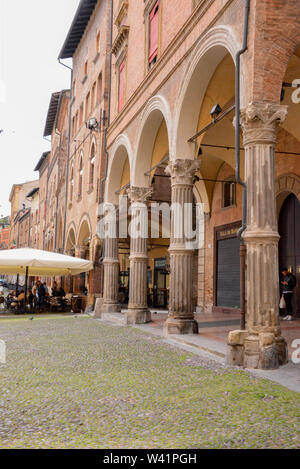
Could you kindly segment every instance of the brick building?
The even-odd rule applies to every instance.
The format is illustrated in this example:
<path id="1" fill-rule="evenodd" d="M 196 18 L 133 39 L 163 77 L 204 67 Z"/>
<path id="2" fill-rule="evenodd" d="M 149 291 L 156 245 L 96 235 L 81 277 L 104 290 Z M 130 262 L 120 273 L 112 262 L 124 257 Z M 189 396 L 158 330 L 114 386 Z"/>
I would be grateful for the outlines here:
<path id="1" fill-rule="evenodd" d="M 96 268 L 89 275 L 77 279 L 69 288 L 78 289 L 87 286 L 92 297 L 103 292 L 102 313 L 120 310 L 120 281 L 124 290 L 122 300 L 129 303 L 124 317 L 128 324 L 150 321 L 149 306 L 170 308 L 165 327 L 165 334 L 198 332 L 193 312 L 236 311 L 240 308 L 240 232 L 246 249 L 246 330 L 229 335 L 229 359 L 253 367 L 275 367 L 286 361 L 286 345 L 281 335 L 279 319 L 279 266 L 286 264 L 300 282 L 299 225 L 300 176 L 299 91 L 297 84 L 300 77 L 300 15 L 297 1 L 271 0 L 125 0 L 81 0 L 71 27 L 59 56 L 60 60 L 72 58 L 72 90 L 52 94 L 44 135 L 51 135 L 51 152 L 43 154 L 36 168 L 40 176 L 39 210 L 40 218 L 40 244 L 45 248 L 92 259 Z M 175 237 L 173 222 L 168 236 L 131 239 L 125 234 L 119 239 L 105 238 L 104 251 L 97 233 L 99 204 L 105 201 L 106 207 L 118 206 L 119 196 L 129 194 L 133 215 L 141 213 L 141 203 L 164 202 L 169 205 L 175 201 L 182 209 L 187 201 L 200 216 L 203 239 L 196 249 L 186 248 L 187 236 Z M 300 314 L 299 286 L 295 295 L 295 311 Z M 102 263 L 104 267 L 103 287 L 101 272 Z"/>
<path id="2" fill-rule="evenodd" d="M 9 217 L 5 217 L 0 220 L 0 250 L 7 249 L 9 248 L 10 228 L 10 224 Z"/>
<path id="3" fill-rule="evenodd" d="M 32 219 L 31 220 L 32 206 L 34 210 L 37 204 L 39 189 L 39 179 L 21 184 L 16 184 L 12 187 L 9 199 L 11 204 L 10 227 L 9 249 L 10 248 L 30 247 L 34 240 L 33 234 L 35 231 L 36 220 Z"/>
<path id="4" fill-rule="evenodd" d="M 245 186 L 247 216 L 243 239 L 246 246 L 246 332 L 230 336 L 230 352 L 233 358 L 239 349 L 245 364 L 254 367 L 267 367 L 284 363 L 286 350 L 279 327 L 279 264 L 287 264 L 300 281 L 299 232 L 300 167 L 299 158 L 299 93 L 291 84 L 300 77 L 300 17 L 297 1 L 198 0 L 144 0 L 114 0 L 111 119 L 107 137 L 109 156 L 108 173 L 105 188 L 105 202 L 118 204 L 118 195 L 129 188 L 132 204 L 143 201 L 148 195 L 150 201 L 160 198 L 153 186 L 162 176 L 169 187 L 171 200 L 182 204 L 188 200 L 201 205 L 203 211 L 204 245 L 196 250 L 186 250 L 171 230 L 171 240 L 153 239 L 141 245 L 125 240 L 126 253 L 124 255 L 124 240 L 108 242 L 105 260 L 103 311 L 119 310 L 117 284 L 118 269 L 114 267 L 120 261 L 122 271 L 130 268 L 129 304 L 125 317 L 128 323 L 149 321 L 149 290 L 157 289 L 161 266 L 170 264 L 169 274 L 163 286 L 169 290 L 169 317 L 165 326 L 165 334 L 197 332 L 193 314 L 196 305 L 198 311 L 236 311 L 240 305 L 240 270 L 238 229 L 243 225 L 242 200 L 243 185 L 237 183 L 240 177 Z M 233 122 L 236 106 L 240 106 L 241 136 L 235 129 Z M 299 315 L 299 286 L 295 296 L 295 307 Z M 239 155 L 235 150 L 239 135 L 241 139 Z M 240 162 L 240 174 L 236 174 L 236 157 Z M 273 359 L 268 359 L 268 348 L 273 350 Z M 240 58 L 240 71 L 236 68 Z"/>

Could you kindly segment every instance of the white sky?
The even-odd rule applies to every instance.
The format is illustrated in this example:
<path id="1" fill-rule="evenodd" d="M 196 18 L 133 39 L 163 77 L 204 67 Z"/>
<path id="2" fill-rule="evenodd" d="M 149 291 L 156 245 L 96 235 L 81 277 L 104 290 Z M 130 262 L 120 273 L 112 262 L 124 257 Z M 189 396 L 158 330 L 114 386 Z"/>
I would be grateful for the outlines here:
<path id="1" fill-rule="evenodd" d="M 43 132 L 51 93 L 66 88 L 70 86 L 70 71 L 58 63 L 57 57 L 66 37 L 80 0 L 0 0 L 0 129 L 5 130 L 0 135 L 0 160 L 1 164 L 0 179 L 0 215 L 10 215 L 10 205 L 8 201 L 11 188 L 14 183 L 21 183 L 38 178 L 38 173 L 33 170 L 43 152 L 50 149 L 50 143 L 43 139 Z"/>

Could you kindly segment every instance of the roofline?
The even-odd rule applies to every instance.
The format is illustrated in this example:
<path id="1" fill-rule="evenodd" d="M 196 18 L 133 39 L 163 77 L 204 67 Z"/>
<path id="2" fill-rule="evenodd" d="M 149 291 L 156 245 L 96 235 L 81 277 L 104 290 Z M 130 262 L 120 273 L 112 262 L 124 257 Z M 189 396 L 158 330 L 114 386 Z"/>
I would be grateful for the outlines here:
<path id="1" fill-rule="evenodd" d="M 28 198 L 32 197 L 35 193 L 39 191 L 39 187 L 37 187 L 33 189 L 26 195 L 26 198 Z"/>
<path id="2" fill-rule="evenodd" d="M 71 25 L 66 38 L 63 45 L 58 57 L 58 60 L 72 58 L 83 36 L 90 19 L 93 13 L 98 2 L 98 0 L 80 0 L 80 2 L 77 9 Z M 84 17 L 84 9 L 88 9 L 87 10 Z"/>
<path id="3" fill-rule="evenodd" d="M 34 171 L 38 171 L 42 165 L 44 161 L 51 152 L 49 151 L 45 152 L 44 152 L 40 158 L 34 170 Z"/>

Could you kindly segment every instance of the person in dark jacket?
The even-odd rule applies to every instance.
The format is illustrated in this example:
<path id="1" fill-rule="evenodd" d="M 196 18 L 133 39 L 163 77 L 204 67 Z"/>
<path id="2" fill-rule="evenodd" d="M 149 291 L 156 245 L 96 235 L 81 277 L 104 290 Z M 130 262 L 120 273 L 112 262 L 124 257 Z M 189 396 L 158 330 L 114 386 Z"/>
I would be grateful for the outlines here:
<path id="1" fill-rule="evenodd" d="M 286 304 L 287 316 L 283 317 L 283 320 L 287 320 L 289 321 L 293 319 L 293 307 L 292 303 L 293 295 L 293 291 L 296 285 L 296 279 L 294 275 L 290 272 L 288 270 L 285 266 L 282 269 L 283 280 L 281 282 L 282 287 L 282 291 L 284 298 Z"/>
<path id="2" fill-rule="evenodd" d="M 43 310 L 44 303 L 45 297 L 45 289 L 43 284 L 39 281 L 37 283 L 37 295 L 38 299 L 37 302 L 38 310 L 41 311 Z"/>

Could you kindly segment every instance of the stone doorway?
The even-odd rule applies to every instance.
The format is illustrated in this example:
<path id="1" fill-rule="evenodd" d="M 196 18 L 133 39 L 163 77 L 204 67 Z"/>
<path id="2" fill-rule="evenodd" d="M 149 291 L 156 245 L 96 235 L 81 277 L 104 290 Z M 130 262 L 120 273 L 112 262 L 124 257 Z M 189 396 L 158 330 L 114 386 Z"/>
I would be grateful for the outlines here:
<path id="1" fill-rule="evenodd" d="M 294 292 L 293 304 L 294 308 L 294 314 L 298 317 L 300 317 L 300 204 L 296 196 L 292 193 L 286 197 L 286 198 L 282 205 L 279 216 L 279 233 L 280 237 L 279 246 L 279 266 L 280 270 L 284 265 L 297 277 L 297 286 Z"/>

